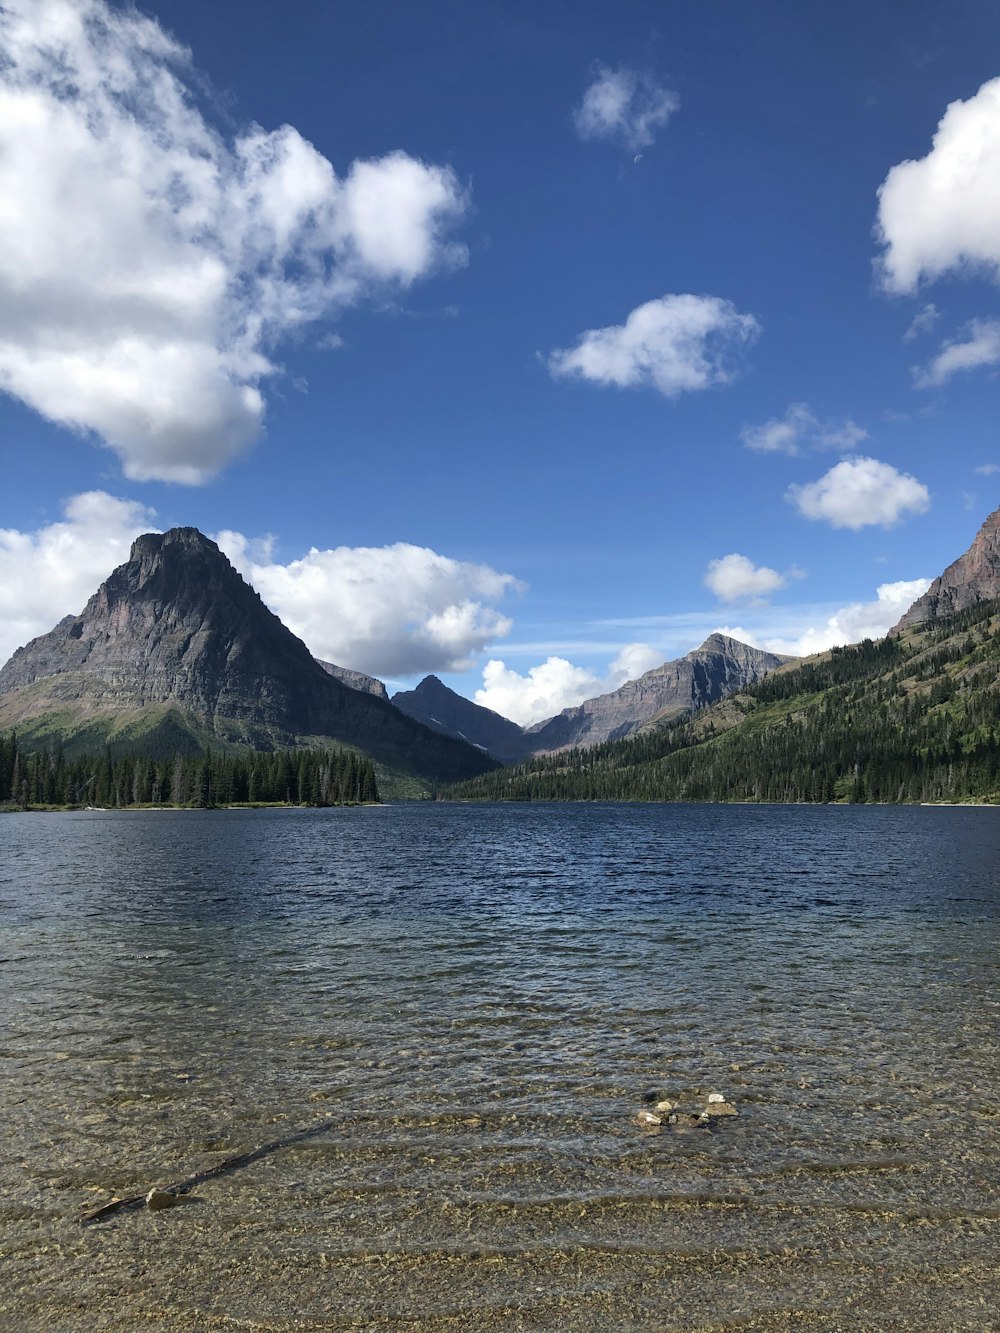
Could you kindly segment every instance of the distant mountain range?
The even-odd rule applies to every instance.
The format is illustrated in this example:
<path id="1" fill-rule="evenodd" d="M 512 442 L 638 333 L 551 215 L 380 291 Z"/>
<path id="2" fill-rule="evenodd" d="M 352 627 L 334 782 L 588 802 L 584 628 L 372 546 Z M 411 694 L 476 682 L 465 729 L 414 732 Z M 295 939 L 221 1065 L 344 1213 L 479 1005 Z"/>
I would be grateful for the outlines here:
<path id="1" fill-rule="evenodd" d="M 463 799 L 557 799 L 818 802 L 923 802 L 1000 801 L 1000 513 L 991 514 L 967 552 L 946 569 L 885 638 L 833 650 L 786 664 L 704 709 L 670 720 L 663 718 L 625 739 L 552 755 L 478 777 L 449 793 Z"/>
<path id="2" fill-rule="evenodd" d="M 0 672 L 0 730 L 16 730 L 21 746 L 37 746 L 58 737 L 71 754 L 106 744 L 118 753 L 138 749 L 155 754 L 241 748 L 271 749 L 333 740 L 375 759 L 383 793 L 420 795 L 443 783 L 474 775 L 495 765 L 477 748 L 422 726 L 391 705 L 372 679 L 348 671 L 345 685 L 339 668 L 321 665 L 247 585 L 215 543 L 193 528 L 176 528 L 162 534 L 147 534 L 134 541 L 129 560 L 108 577 L 78 616 L 69 615 L 52 630 L 18 650 Z"/>
<path id="3" fill-rule="evenodd" d="M 162 755 L 251 748 L 265 750 L 337 742 L 372 758 L 388 795 L 425 795 L 448 783 L 468 783 L 466 794 L 515 794 L 520 780 L 516 767 L 494 781 L 489 771 L 533 755 L 531 794 L 542 795 L 541 772 L 559 773 L 559 794 L 720 799 L 835 799 L 845 791 L 885 793 L 896 778 L 903 793 L 936 791 L 938 764 L 947 755 L 949 773 L 966 772 L 966 787 L 981 791 L 1000 729 L 1000 509 L 988 517 L 972 544 L 909 609 L 886 640 L 795 662 L 714 633 L 699 649 L 527 729 L 460 696 L 432 676 L 389 700 L 383 683 L 358 671 L 318 661 L 263 603 L 213 542 L 191 527 L 144 535 L 82 610 L 17 651 L 0 672 L 0 731 L 16 730 L 22 748 L 38 748 L 58 738 L 70 754 L 98 748 Z M 755 769 L 764 754 L 774 771 L 769 778 Z M 910 770 L 923 763 L 922 787 Z"/>
<path id="4" fill-rule="evenodd" d="M 468 740 L 504 762 L 582 745 L 588 746 L 627 736 L 656 721 L 699 710 L 731 693 L 745 688 L 792 658 L 759 650 L 716 632 L 697 649 L 674 661 L 669 661 L 612 692 L 597 696 L 525 729 L 459 695 L 432 676 L 425 678 L 416 689 L 392 695 L 392 702 L 410 716 L 443 733 Z"/>

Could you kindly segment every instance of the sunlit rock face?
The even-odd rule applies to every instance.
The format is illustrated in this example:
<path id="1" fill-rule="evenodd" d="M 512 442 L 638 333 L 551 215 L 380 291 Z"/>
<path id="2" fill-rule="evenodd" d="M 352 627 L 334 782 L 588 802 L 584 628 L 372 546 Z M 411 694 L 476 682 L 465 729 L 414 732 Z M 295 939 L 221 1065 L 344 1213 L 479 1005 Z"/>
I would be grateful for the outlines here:
<path id="1" fill-rule="evenodd" d="M 665 718 L 696 710 L 743 689 L 791 658 L 757 649 L 716 632 L 688 655 L 662 665 L 608 694 L 598 696 L 527 729 L 532 752 L 550 751 L 576 745 L 593 745 L 630 735 L 655 718 Z"/>
<path id="2" fill-rule="evenodd" d="M 267 749 L 325 737 L 354 746 L 384 763 L 443 782 L 484 770 L 490 763 L 475 748 L 430 731 L 398 712 L 376 688 L 352 688 L 329 672 L 265 605 L 214 543 L 194 528 L 182 527 L 160 534 L 144 534 L 133 543 L 129 560 L 112 572 L 78 616 L 67 616 L 51 631 L 18 650 L 0 672 L 0 730 L 46 719 L 47 734 L 72 737 L 88 727 L 98 741 L 111 725 L 120 732 L 124 719 L 132 729 L 132 739 L 146 746 L 203 747 L 212 740 Z M 153 735 L 168 725 L 169 735 Z"/>
<path id="3" fill-rule="evenodd" d="M 908 626 L 937 619 L 965 609 L 977 603 L 1000 598 L 1000 508 L 989 515 L 969 548 L 934 580 L 928 590 L 910 607 L 890 633 L 894 633 Z"/>

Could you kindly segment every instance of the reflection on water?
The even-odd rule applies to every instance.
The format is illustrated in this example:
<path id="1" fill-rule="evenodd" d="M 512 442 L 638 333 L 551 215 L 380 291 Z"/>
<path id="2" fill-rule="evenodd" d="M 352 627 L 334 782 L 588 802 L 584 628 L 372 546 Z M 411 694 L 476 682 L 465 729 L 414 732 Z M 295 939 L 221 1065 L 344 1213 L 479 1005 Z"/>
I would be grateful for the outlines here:
<path id="1" fill-rule="evenodd" d="M 367 810 L 14 815 L 0 819 L 0 1099 L 5 1134 L 0 1162 L 0 1327 L 18 1330 L 383 1328 L 830 1328 L 987 1328 L 999 1303 L 1000 1111 L 997 1019 L 1000 811 L 901 808 L 398 806 Z M 79 1227 L 78 1214 L 110 1197 L 168 1183 L 301 1129 L 327 1127 L 200 1187 L 186 1206 Z M 717 1088 L 741 1110 L 705 1131 L 645 1133 L 631 1122 L 647 1093 L 691 1100 Z"/>

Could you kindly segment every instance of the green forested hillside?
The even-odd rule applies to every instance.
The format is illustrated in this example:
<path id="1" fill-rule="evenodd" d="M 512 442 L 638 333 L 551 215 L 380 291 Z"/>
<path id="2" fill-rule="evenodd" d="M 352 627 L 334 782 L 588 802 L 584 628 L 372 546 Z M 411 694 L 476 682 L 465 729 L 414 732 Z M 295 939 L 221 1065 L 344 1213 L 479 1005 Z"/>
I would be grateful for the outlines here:
<path id="1" fill-rule="evenodd" d="M 182 754 L 160 759 L 141 754 L 113 756 L 109 750 L 69 759 L 58 744 L 24 754 L 13 733 L 0 736 L 0 806 L 19 808 L 80 805 L 119 808 L 138 805 L 207 807 L 244 803 L 274 803 L 322 806 L 376 802 L 380 798 L 372 761 L 347 750 L 324 749 L 196 756 Z"/>
<path id="2" fill-rule="evenodd" d="M 835 650 L 778 670 L 752 688 L 694 716 L 669 723 L 631 739 L 550 755 L 449 788 L 447 796 L 459 799 L 549 800 L 553 799 L 808 802 L 845 801 L 895 802 L 1000 800 L 1000 603 L 989 602 L 894 637 Z"/>

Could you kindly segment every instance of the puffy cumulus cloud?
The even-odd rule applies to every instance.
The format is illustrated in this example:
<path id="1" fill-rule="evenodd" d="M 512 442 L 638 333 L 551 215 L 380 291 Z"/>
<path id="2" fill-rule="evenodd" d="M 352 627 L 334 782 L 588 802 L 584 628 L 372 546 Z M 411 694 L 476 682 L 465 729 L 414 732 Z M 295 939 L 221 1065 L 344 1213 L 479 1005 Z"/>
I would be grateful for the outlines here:
<path id="1" fill-rule="evenodd" d="M 846 644 L 856 643 L 866 638 L 877 639 L 886 635 L 907 610 L 930 587 L 931 579 L 920 578 L 883 584 L 877 587 L 875 601 L 851 603 L 839 609 L 820 627 L 808 626 L 794 636 L 766 635 L 737 627 L 721 631 L 768 651 L 798 656 L 804 656 Z"/>
<path id="2" fill-rule="evenodd" d="M 957 372 L 971 370 L 1000 363 L 1000 320 L 973 320 L 963 331 L 966 337 L 944 343 L 941 350 L 926 367 L 914 370 L 914 382 L 919 387 L 938 387 Z"/>
<path id="3" fill-rule="evenodd" d="M 930 504 L 929 489 L 913 477 L 873 458 L 859 456 L 841 461 L 815 482 L 789 486 L 785 497 L 807 518 L 826 521 L 834 527 L 858 530 L 866 526 L 880 525 L 886 528 L 893 526 L 905 515 L 924 513 Z"/>
<path id="4" fill-rule="evenodd" d="M 733 377 L 732 354 L 756 338 L 761 328 L 753 315 L 741 314 L 731 302 L 715 296 L 676 294 L 645 302 L 630 313 L 624 324 L 586 331 L 575 347 L 556 351 L 548 358 L 552 375 L 582 378 L 598 384 L 625 388 L 652 386 L 668 398 L 728 382 Z"/>
<path id="5" fill-rule="evenodd" d="M 821 421 L 805 403 L 791 403 L 783 417 L 771 419 L 759 426 L 745 426 L 741 432 L 741 439 L 748 447 L 760 452 L 781 453 L 792 456 L 799 455 L 807 449 L 829 449 L 850 450 L 867 437 L 868 432 L 848 418 L 841 422 Z"/>
<path id="6" fill-rule="evenodd" d="M 114 497 L 99 490 L 73 496 L 63 505 L 63 519 L 31 531 L 0 529 L 0 665 L 32 638 L 45 633 L 67 615 L 79 613 L 91 595 L 112 570 L 128 558 L 131 543 L 137 535 L 155 529 L 155 511 L 133 501 Z"/>
<path id="7" fill-rule="evenodd" d="M 611 662 L 605 688 L 611 690 L 616 689 L 627 681 L 634 680 L 663 663 L 664 654 L 647 643 L 638 642 L 625 645 Z"/>
<path id="8" fill-rule="evenodd" d="M 786 586 L 788 581 L 786 576 L 766 566 L 755 567 L 750 559 L 738 553 L 732 553 L 721 558 L 710 561 L 703 582 L 722 601 L 734 601 L 747 599 L 758 600 Z"/>
<path id="9" fill-rule="evenodd" d="M 662 86 L 649 76 L 624 67 L 614 70 L 601 65 L 574 114 L 575 125 L 581 138 L 617 141 L 634 153 L 651 145 L 657 132 L 665 126 L 680 104 L 677 94 Z"/>
<path id="10" fill-rule="evenodd" d="M 271 538 L 251 541 L 239 532 L 221 531 L 214 538 L 275 614 L 320 658 L 380 677 L 467 670 L 471 657 L 510 632 L 511 620 L 491 604 L 523 586 L 511 575 L 495 571 L 488 566 L 455 560 L 429 549 L 405 543 L 382 547 L 313 548 L 303 557 L 285 564 L 274 561 Z"/>
<path id="11" fill-rule="evenodd" d="M 354 162 L 344 177 L 289 124 L 269 132 L 255 125 L 228 140 L 203 119 L 184 81 L 190 70 L 189 53 L 152 20 L 100 0 L 6 0 L 0 12 L 0 327 L 0 387 L 59 425 L 95 434 L 119 455 L 127 477 L 200 484 L 247 448 L 262 428 L 266 406 L 260 385 L 276 370 L 270 352 L 284 334 L 384 287 L 403 288 L 440 266 L 464 262 L 465 250 L 449 241 L 449 229 L 465 208 L 465 197 L 452 171 L 396 152 L 375 160 Z"/>
<path id="12" fill-rule="evenodd" d="M 617 689 L 627 681 L 634 680 L 663 663 L 663 653 L 645 643 L 635 642 L 621 647 L 603 677 L 560 656 L 551 655 L 543 663 L 530 667 L 525 674 L 518 673 L 499 660 L 490 660 L 483 669 L 483 687 L 475 691 L 474 700 L 525 727 L 553 716 L 588 699 Z"/>
<path id="13" fill-rule="evenodd" d="M 577 705 L 601 692 L 601 680 L 587 669 L 575 666 L 566 659 L 551 655 L 546 661 L 529 669 L 525 676 L 507 667 L 503 661 L 491 659 L 483 669 L 483 687 L 475 692 L 473 700 L 524 727 L 559 713 L 565 708 Z"/>
<path id="14" fill-rule="evenodd" d="M 893 167 L 879 189 L 877 236 L 886 249 L 881 261 L 883 285 L 892 292 L 912 292 L 923 278 L 935 279 L 953 268 L 981 269 L 1000 280 L 1000 77 L 985 83 L 971 99 L 950 103 L 941 119 L 929 153 L 920 160 L 907 160 Z"/>

